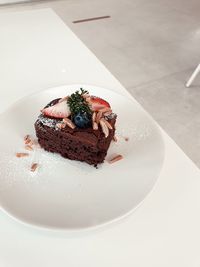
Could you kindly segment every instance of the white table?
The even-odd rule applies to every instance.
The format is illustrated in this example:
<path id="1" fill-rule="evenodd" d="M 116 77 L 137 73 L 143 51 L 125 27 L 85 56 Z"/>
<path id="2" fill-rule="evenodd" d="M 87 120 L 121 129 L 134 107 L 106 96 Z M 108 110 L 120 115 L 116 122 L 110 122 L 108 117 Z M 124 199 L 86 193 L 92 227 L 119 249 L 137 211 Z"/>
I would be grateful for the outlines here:
<path id="1" fill-rule="evenodd" d="M 7 216 L 4 212 L 0 212 L 0 267 L 7 267 L 45 267 L 65 266 L 76 267 L 126 267 L 146 267 L 200 267 L 200 172 L 197 168 L 169 137 L 163 132 L 166 149 L 166 159 L 158 182 L 155 188 L 139 208 L 130 216 L 110 226 L 94 231 L 78 234 L 71 234 L 40 231 L 19 223 Z M 124 88 L 58 17 L 52 10 L 48 9 L 12 13 L 1 14 L 0 19 L 0 112 L 4 111 L 11 103 L 24 96 L 36 91 L 69 83 L 87 83 L 109 88 L 122 94 L 129 94 Z"/>

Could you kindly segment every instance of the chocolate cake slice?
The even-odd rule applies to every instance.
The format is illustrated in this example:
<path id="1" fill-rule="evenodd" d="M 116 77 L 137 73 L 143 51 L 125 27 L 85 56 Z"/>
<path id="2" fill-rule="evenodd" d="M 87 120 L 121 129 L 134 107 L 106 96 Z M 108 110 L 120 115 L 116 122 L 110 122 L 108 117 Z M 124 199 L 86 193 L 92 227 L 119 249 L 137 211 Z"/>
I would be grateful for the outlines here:
<path id="1" fill-rule="evenodd" d="M 77 98 L 81 96 L 83 104 L 88 106 L 83 107 L 79 103 L 76 107 L 77 99 L 73 103 L 73 94 L 71 100 L 70 96 L 62 99 L 56 99 L 52 101 L 42 110 L 42 114 L 40 115 L 35 123 L 35 128 L 38 141 L 42 148 L 48 151 L 61 154 L 64 157 L 73 160 L 83 161 L 95 166 L 98 164 L 103 162 L 115 133 L 116 114 L 112 113 L 110 106 L 106 101 L 96 97 L 91 97 L 82 90 L 81 93 L 76 93 Z M 82 107 L 80 112 L 80 105 Z"/>

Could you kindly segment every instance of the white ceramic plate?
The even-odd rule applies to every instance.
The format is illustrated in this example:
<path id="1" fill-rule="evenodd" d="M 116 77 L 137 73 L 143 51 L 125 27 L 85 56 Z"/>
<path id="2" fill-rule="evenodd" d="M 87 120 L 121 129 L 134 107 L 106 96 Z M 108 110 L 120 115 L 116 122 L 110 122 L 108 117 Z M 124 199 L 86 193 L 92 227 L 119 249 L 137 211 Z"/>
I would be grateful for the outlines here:
<path id="1" fill-rule="evenodd" d="M 160 131 L 153 121 L 132 98 L 125 97 L 108 90 L 92 86 L 69 85 L 50 89 L 27 97 L 19 101 L 0 116 L 0 145 L 1 149 L 0 158 L 0 205 L 6 212 L 23 221 L 30 224 L 43 227 L 69 230 L 89 228 L 115 220 L 130 212 L 146 197 L 153 187 L 159 175 L 162 166 L 164 155 L 164 147 Z M 67 160 L 56 154 L 48 153 L 39 148 L 30 153 L 28 158 L 16 158 L 15 152 L 25 152 L 23 138 L 27 134 L 35 135 L 33 125 L 42 108 L 52 99 L 70 94 L 81 87 L 85 88 L 92 94 L 107 99 L 110 103 L 114 112 L 118 114 L 117 129 L 118 142 L 111 144 L 107 158 L 114 154 L 122 154 L 124 159 L 111 165 L 107 161 L 97 169 L 84 163 Z M 33 162 L 39 163 L 39 169 L 34 173 L 30 171 L 30 167 Z M 130 139 L 125 142 L 125 138 Z"/>

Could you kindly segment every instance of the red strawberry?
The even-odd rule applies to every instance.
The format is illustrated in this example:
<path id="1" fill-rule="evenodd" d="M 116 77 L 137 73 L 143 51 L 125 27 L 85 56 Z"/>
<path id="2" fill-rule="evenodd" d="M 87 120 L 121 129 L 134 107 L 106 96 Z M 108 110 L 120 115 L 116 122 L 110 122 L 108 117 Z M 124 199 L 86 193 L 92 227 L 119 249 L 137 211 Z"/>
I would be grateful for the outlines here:
<path id="1" fill-rule="evenodd" d="M 87 98 L 87 102 L 90 104 L 92 111 L 97 111 L 107 108 L 109 109 L 110 108 L 110 104 L 105 100 L 101 98 L 94 96 L 90 96 L 92 97 Z"/>
<path id="2" fill-rule="evenodd" d="M 70 111 L 69 107 L 66 102 L 67 101 L 62 101 L 64 102 L 59 102 L 56 104 L 52 106 L 45 108 L 41 111 L 43 115 L 50 117 L 57 118 L 65 118 L 69 116 L 70 115 Z"/>

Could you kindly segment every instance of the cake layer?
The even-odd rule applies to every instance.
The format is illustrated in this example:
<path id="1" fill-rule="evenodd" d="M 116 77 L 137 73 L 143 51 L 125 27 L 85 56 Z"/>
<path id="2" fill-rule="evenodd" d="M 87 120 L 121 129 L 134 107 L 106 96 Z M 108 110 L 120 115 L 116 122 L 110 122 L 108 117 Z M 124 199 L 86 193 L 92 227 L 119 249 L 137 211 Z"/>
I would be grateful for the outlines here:
<path id="1" fill-rule="evenodd" d="M 62 129 L 58 128 L 57 125 L 61 120 L 61 119 L 50 118 L 40 115 L 37 120 L 35 124 L 35 128 L 38 141 L 42 148 L 48 151 L 58 153 L 64 157 L 69 159 L 83 161 L 89 164 L 96 165 L 103 162 L 107 153 L 107 151 L 113 138 L 115 133 L 115 129 L 116 115 L 109 117 L 108 121 L 111 125 L 113 129 L 109 129 L 109 136 L 106 138 L 100 126 L 98 130 L 93 130 L 91 127 L 83 129 L 78 128 L 72 129 L 68 126 Z M 53 100 L 48 106 L 54 103 L 59 100 Z"/>

